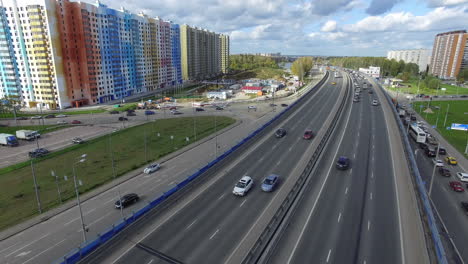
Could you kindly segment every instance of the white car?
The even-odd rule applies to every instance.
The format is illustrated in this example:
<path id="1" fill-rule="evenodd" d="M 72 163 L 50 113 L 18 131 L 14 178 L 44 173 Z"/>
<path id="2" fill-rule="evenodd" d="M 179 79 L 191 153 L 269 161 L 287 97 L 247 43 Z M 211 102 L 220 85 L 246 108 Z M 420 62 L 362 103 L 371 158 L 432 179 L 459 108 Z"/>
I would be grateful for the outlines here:
<path id="1" fill-rule="evenodd" d="M 247 107 L 249 108 L 247 109 L 257 109 L 257 107 L 253 105 L 251 105 Z"/>
<path id="2" fill-rule="evenodd" d="M 68 115 L 64 114 L 60 114 L 55 117 L 57 118 L 61 118 L 68 117 Z"/>
<path id="3" fill-rule="evenodd" d="M 460 181 L 464 182 L 468 182 L 468 173 L 458 172 L 456 173 L 457 177 L 461 180 Z"/>
<path id="4" fill-rule="evenodd" d="M 240 180 L 235 186 L 233 190 L 233 194 L 236 195 L 241 196 L 245 196 L 250 189 L 251 189 L 253 185 L 253 181 L 251 177 L 249 176 L 243 176 Z"/>
<path id="5" fill-rule="evenodd" d="M 156 163 L 152 164 L 145 168 L 144 171 L 145 174 L 149 174 L 156 171 L 160 169 L 160 165 L 159 163 Z"/>
<path id="6" fill-rule="evenodd" d="M 38 115 L 36 116 L 32 116 L 31 119 L 42 119 L 43 117 Z"/>
<path id="7" fill-rule="evenodd" d="M 373 107 L 374 106 L 377 106 L 378 105 L 378 101 L 374 99 L 372 102 Z"/>
<path id="8" fill-rule="evenodd" d="M 443 167 L 444 165 L 443 161 L 441 160 L 432 159 L 433 164 L 437 167 Z"/>
<path id="9" fill-rule="evenodd" d="M 69 123 L 63 120 L 59 120 L 61 121 L 57 121 L 57 124 L 67 124 Z"/>

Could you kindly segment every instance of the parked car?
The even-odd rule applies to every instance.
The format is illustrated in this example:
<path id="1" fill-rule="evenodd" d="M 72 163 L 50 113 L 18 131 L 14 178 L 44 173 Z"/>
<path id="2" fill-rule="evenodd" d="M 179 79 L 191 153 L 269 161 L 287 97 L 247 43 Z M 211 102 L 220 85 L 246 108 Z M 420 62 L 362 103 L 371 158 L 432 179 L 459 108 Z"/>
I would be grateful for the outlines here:
<path id="1" fill-rule="evenodd" d="M 144 113 L 146 114 L 144 115 L 154 115 L 155 113 L 155 112 L 150 110 L 146 110 Z"/>
<path id="2" fill-rule="evenodd" d="M 450 170 L 444 167 L 439 167 L 439 169 L 438 170 L 440 175 L 446 177 L 450 177 L 451 175 Z"/>
<path id="3" fill-rule="evenodd" d="M 433 164 L 437 167 L 443 167 L 444 165 L 443 161 L 438 159 L 432 159 Z"/>
<path id="4" fill-rule="evenodd" d="M 337 161 L 336 164 L 337 169 L 344 170 L 345 170 L 349 168 L 350 162 L 349 158 L 345 156 L 340 156 Z"/>
<path id="5" fill-rule="evenodd" d="M 67 124 L 69 123 L 63 120 L 60 120 L 55 123 L 60 124 Z"/>
<path id="6" fill-rule="evenodd" d="M 122 116 L 118 118 L 118 121 L 128 121 L 128 118 L 124 117 L 122 117 Z"/>
<path id="7" fill-rule="evenodd" d="M 50 119 L 51 118 L 55 118 L 56 116 L 52 114 L 48 115 L 46 115 L 45 118 Z"/>
<path id="8" fill-rule="evenodd" d="M 464 201 L 462 201 L 461 204 L 462 210 L 463 208 L 464 213 L 468 215 L 468 202 Z"/>
<path id="9" fill-rule="evenodd" d="M 81 121 L 77 120 L 74 120 L 70 123 L 73 124 L 81 124 Z"/>
<path id="10" fill-rule="evenodd" d="M 133 193 L 129 193 L 121 197 L 121 199 L 115 202 L 115 208 L 118 209 L 127 207 L 127 206 L 137 202 L 139 200 L 139 196 L 137 194 Z"/>
<path id="11" fill-rule="evenodd" d="M 63 118 L 69 116 L 65 114 L 60 114 L 55 117 L 59 118 Z"/>
<path id="12" fill-rule="evenodd" d="M 112 114 L 119 114 L 119 111 L 113 110 L 108 113 Z"/>
<path id="13" fill-rule="evenodd" d="M 275 132 L 275 136 L 278 138 L 281 138 L 285 136 L 286 134 L 286 130 L 284 128 L 280 128 Z"/>
<path id="14" fill-rule="evenodd" d="M 449 181 L 449 185 L 452 189 L 453 190 L 457 192 L 464 192 L 464 189 L 461 182 L 455 181 L 451 181 L 450 183 Z"/>
<path id="15" fill-rule="evenodd" d="M 195 110 L 198 112 L 201 111 L 206 111 L 202 108 L 197 107 Z"/>
<path id="16" fill-rule="evenodd" d="M 279 176 L 275 174 L 271 174 L 264 179 L 261 186 L 261 189 L 266 192 L 270 192 L 273 191 L 278 183 L 279 179 Z"/>
<path id="17" fill-rule="evenodd" d="M 76 144 L 80 144 L 84 143 L 84 140 L 80 138 L 76 137 L 72 139 L 72 143 Z"/>
<path id="18" fill-rule="evenodd" d="M 304 133 L 303 138 L 307 140 L 308 140 L 312 139 L 314 135 L 313 134 L 312 130 L 306 130 Z"/>
<path id="19" fill-rule="evenodd" d="M 160 167 L 161 167 L 159 163 L 155 163 L 153 164 L 152 164 L 145 168 L 143 172 L 146 174 L 149 174 L 156 171 L 160 169 Z"/>
<path id="20" fill-rule="evenodd" d="M 452 165 L 456 165 L 458 164 L 457 160 L 453 157 L 449 156 L 450 157 L 446 157 L 445 160 L 447 163 L 447 164 Z"/>
<path id="21" fill-rule="evenodd" d="M 250 189 L 251 189 L 253 185 L 253 181 L 251 177 L 249 176 L 243 176 L 235 186 L 233 190 L 233 194 L 236 195 L 241 196 L 245 196 Z"/>

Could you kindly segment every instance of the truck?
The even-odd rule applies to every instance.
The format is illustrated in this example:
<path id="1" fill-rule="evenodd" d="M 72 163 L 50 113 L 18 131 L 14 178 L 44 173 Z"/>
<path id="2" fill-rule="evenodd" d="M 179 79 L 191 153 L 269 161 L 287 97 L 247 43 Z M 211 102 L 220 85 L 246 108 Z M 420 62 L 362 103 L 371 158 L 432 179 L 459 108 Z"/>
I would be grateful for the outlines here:
<path id="1" fill-rule="evenodd" d="M 16 133 L 16 137 L 19 139 L 26 140 L 30 141 L 40 137 L 40 135 L 37 131 L 29 130 L 17 130 Z"/>
<path id="2" fill-rule="evenodd" d="M 2 133 L 1 135 L 0 133 L 0 145 L 7 146 L 16 146 L 18 145 L 18 141 L 16 137 L 14 135 Z"/>

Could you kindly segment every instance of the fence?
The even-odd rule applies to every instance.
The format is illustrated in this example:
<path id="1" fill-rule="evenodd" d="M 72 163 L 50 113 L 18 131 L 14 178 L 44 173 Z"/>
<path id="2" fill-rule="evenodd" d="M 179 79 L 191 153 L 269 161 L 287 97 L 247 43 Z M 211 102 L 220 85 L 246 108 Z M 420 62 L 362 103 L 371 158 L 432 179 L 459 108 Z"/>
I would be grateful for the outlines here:
<path id="1" fill-rule="evenodd" d="M 63 264 L 76 263 L 81 260 L 96 249 L 117 235 L 124 229 L 163 202 L 177 192 L 199 177 L 205 172 L 221 161 L 251 139 L 257 135 L 274 122 L 276 121 L 292 108 L 302 101 L 307 96 L 303 96 L 282 111 L 266 123 L 246 137 L 233 147 L 184 180 L 168 191 L 164 193 L 159 197 L 152 201 L 146 206 L 134 213 L 129 217 L 123 219 L 101 234 L 94 240 L 87 243 L 71 251 L 57 262 Z M 317 87 L 321 86 L 329 76 L 328 72 L 323 78 L 323 79 L 315 85 L 313 89 L 310 89 L 305 95 L 309 94 Z"/>

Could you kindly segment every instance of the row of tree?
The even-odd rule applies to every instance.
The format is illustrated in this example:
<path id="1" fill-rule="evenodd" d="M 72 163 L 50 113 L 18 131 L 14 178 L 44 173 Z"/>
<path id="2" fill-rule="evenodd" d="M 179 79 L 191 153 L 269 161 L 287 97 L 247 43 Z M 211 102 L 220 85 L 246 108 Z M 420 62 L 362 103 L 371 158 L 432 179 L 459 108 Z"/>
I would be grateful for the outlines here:
<path id="1" fill-rule="evenodd" d="M 408 79 L 412 76 L 419 74 L 419 66 L 414 63 L 405 63 L 403 60 L 397 61 L 394 59 L 390 60 L 383 57 L 340 57 L 338 58 L 332 58 L 328 61 L 333 65 L 352 69 L 365 68 L 372 66 L 380 67 L 380 72 L 383 77 L 392 76 L 396 77 L 401 73 L 403 78 Z"/>
<path id="2" fill-rule="evenodd" d="M 314 61 L 312 57 L 301 57 L 294 61 L 291 66 L 291 71 L 294 75 L 298 76 L 301 81 L 302 81 L 304 77 L 312 68 L 314 64 Z"/>
<path id="3" fill-rule="evenodd" d="M 232 70 L 251 70 L 257 68 L 263 67 L 274 68 L 279 68 L 279 67 L 276 61 L 269 57 L 256 55 L 242 54 L 238 54 L 240 55 L 230 55 L 229 60 L 230 58 L 230 64 L 229 68 Z"/>

